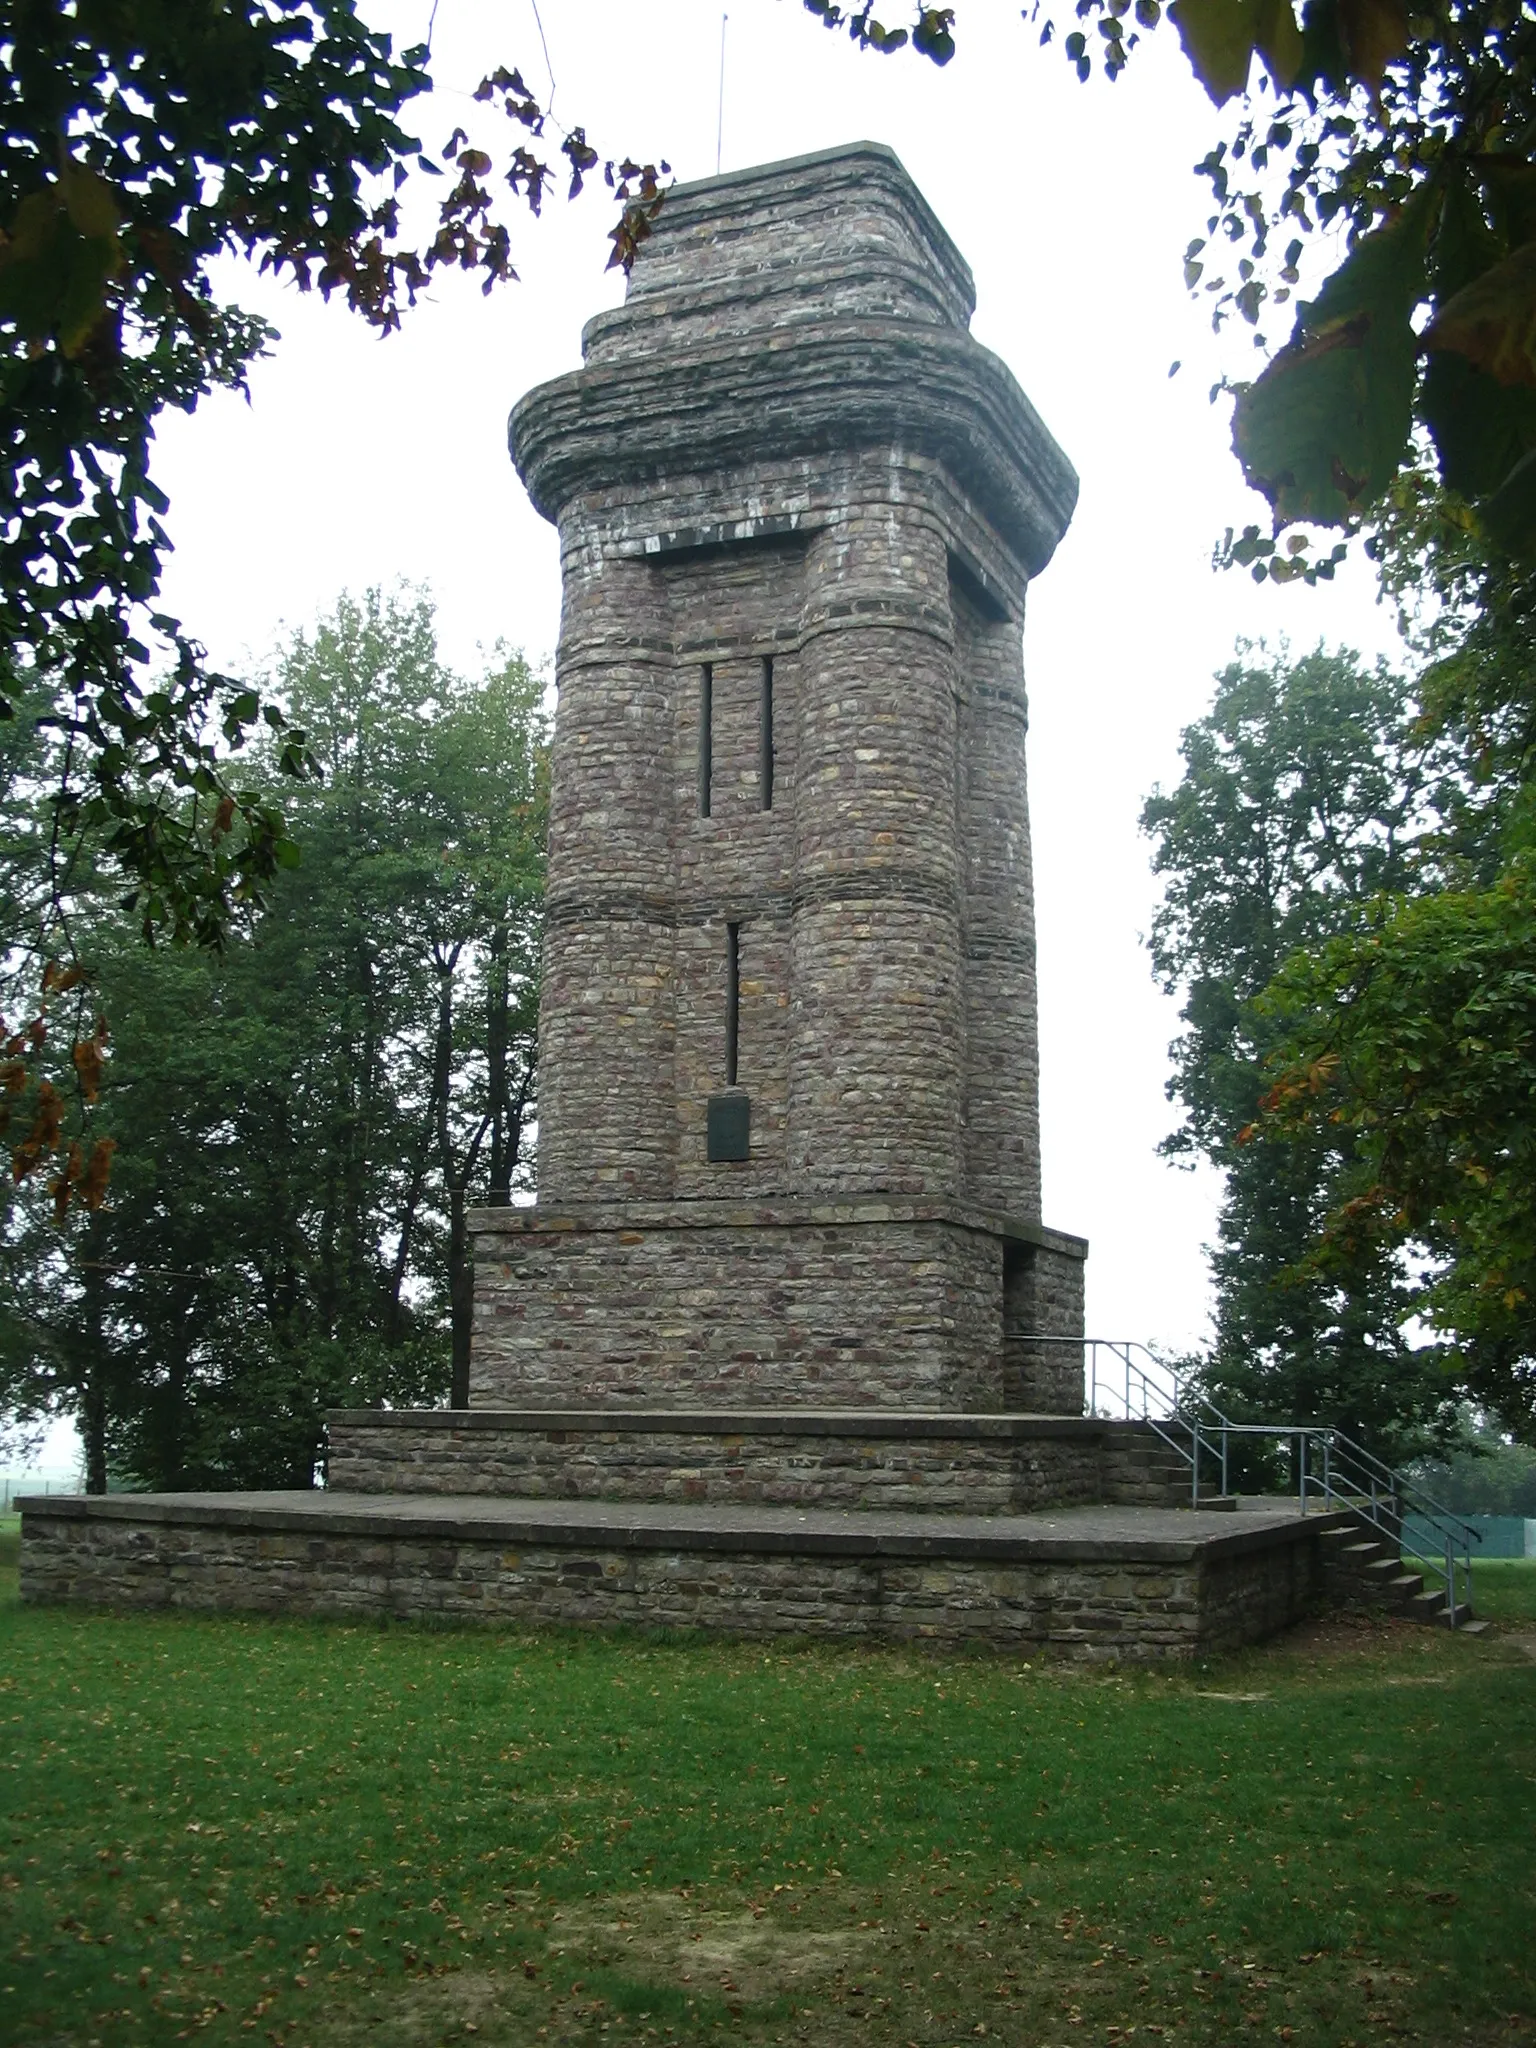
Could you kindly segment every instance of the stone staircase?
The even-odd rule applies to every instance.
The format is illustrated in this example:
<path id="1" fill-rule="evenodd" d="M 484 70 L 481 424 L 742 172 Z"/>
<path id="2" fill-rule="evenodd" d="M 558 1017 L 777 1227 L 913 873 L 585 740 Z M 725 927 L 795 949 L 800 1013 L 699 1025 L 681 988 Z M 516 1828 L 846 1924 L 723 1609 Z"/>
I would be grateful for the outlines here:
<path id="1" fill-rule="evenodd" d="M 1346 1523 L 1324 1531 L 1321 1538 L 1325 1586 L 1335 1604 L 1372 1611 L 1396 1613 L 1412 1620 L 1475 1634 L 1485 1631 L 1487 1622 L 1473 1619 L 1470 1604 L 1459 1603 L 1452 1617 L 1443 1590 L 1427 1586 L 1423 1573 L 1408 1568 L 1398 1550 L 1366 1517 L 1351 1515 Z"/>
<path id="2" fill-rule="evenodd" d="M 1192 1506 L 1191 1465 L 1148 1423 L 1114 1425 L 1115 1499 L 1124 1503 L 1179 1508 Z M 1236 1496 L 1222 1495 L 1218 1481 L 1201 1479 L 1200 1506 L 1205 1511 L 1236 1510 Z"/>

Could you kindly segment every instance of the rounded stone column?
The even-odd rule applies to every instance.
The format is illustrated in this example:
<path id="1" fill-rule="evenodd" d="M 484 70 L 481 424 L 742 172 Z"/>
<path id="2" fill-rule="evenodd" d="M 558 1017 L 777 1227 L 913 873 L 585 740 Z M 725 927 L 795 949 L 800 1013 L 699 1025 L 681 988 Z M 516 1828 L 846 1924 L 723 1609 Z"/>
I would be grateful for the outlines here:
<path id="1" fill-rule="evenodd" d="M 805 1193 L 955 1194 L 959 1186 L 963 1031 L 955 803 L 956 719 L 953 636 L 945 543 L 930 517 L 909 501 L 873 495 L 848 504 L 808 543 L 797 715 L 797 769 L 792 907 L 788 1146 L 791 1181 Z"/>
<path id="2" fill-rule="evenodd" d="M 540 1013 L 538 1194 L 540 1205 L 668 1196 L 673 1186 L 676 1138 L 672 1099 L 675 890 L 672 839 L 672 656 L 664 599 L 653 570 L 642 560 L 605 556 L 595 536 L 573 518 L 562 524 L 563 607 L 553 748 L 544 976 Z"/>

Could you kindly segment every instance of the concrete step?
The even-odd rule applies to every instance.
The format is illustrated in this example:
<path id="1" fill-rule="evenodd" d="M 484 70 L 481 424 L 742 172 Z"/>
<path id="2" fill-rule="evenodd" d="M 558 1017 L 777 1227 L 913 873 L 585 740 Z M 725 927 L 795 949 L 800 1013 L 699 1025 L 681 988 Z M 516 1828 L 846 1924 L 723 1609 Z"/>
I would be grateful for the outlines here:
<path id="1" fill-rule="evenodd" d="M 1413 1618 L 1430 1623 L 1442 1623 L 1447 1609 L 1443 1590 L 1426 1588 L 1412 1598 L 1406 1605 Z"/>
<path id="2" fill-rule="evenodd" d="M 1322 1532 L 1329 1567 L 1353 1581 L 1371 1602 L 1428 1625 L 1449 1626 L 1444 1589 L 1426 1583 L 1424 1573 L 1406 1569 L 1394 1544 L 1374 1531 L 1369 1523 L 1356 1517 L 1349 1524 Z M 1487 1624 L 1473 1620 L 1471 1606 L 1463 1602 L 1457 1607 L 1454 1625 L 1459 1632 L 1482 1633 Z"/>
<path id="3" fill-rule="evenodd" d="M 1444 1589 L 1428 1588 L 1408 1603 L 1408 1610 L 1414 1618 L 1436 1626 L 1452 1626 L 1448 1616 Z M 1456 1606 L 1454 1625 L 1458 1632 L 1480 1634 L 1486 1631 L 1488 1622 L 1475 1619 L 1472 1606 L 1464 1601 Z"/>
<path id="4" fill-rule="evenodd" d="M 1404 1601 L 1418 1596 L 1424 1589 L 1424 1581 L 1422 1573 L 1408 1572 L 1401 1572 L 1386 1582 L 1388 1590 L 1394 1593 Z"/>
<path id="5" fill-rule="evenodd" d="M 1358 1566 L 1361 1574 L 1376 1584 L 1385 1587 L 1395 1584 L 1402 1575 L 1402 1561 L 1379 1549 L 1377 1554 Z"/>

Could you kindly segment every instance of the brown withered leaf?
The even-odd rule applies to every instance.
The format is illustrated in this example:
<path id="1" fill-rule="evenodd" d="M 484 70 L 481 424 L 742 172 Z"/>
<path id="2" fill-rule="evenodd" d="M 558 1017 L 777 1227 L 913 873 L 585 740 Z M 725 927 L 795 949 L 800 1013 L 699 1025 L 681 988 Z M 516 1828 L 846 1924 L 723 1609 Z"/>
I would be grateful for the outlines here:
<path id="1" fill-rule="evenodd" d="M 89 1211 L 99 1210 L 104 1203 L 110 1178 L 112 1159 L 116 1149 L 116 1141 L 106 1138 L 95 1141 L 84 1172 L 79 1181 L 78 1194 L 80 1200 Z"/>
<path id="2" fill-rule="evenodd" d="M 90 1038 L 77 1040 L 72 1048 L 72 1061 L 86 1101 L 93 1104 L 98 1100 L 105 1061 L 105 1049 L 108 1037 L 105 1019 L 100 1019 L 95 1031 Z"/>
<path id="3" fill-rule="evenodd" d="M 67 967 L 57 960 L 51 958 L 44 966 L 41 984 L 42 994 L 62 993 L 88 980 L 88 971 L 78 963 Z"/>
<path id="4" fill-rule="evenodd" d="M 73 1189 L 83 1175 L 83 1156 L 79 1141 L 71 1141 L 62 1167 L 48 1184 L 48 1190 L 53 1199 L 55 1227 L 62 1229 L 67 1219 Z"/>
<path id="5" fill-rule="evenodd" d="M 43 1160 L 58 1148 L 65 1105 L 50 1081 L 43 1080 L 38 1087 L 38 1105 L 31 1130 L 12 1156 L 13 1179 L 18 1184 L 37 1168 Z"/>

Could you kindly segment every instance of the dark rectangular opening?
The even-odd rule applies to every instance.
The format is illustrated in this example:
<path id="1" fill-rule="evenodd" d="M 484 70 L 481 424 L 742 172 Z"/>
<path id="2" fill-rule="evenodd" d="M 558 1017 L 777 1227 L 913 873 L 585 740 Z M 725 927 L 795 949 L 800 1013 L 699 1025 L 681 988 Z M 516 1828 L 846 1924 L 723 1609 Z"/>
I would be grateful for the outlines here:
<path id="1" fill-rule="evenodd" d="M 712 736 L 712 689 L 713 681 L 712 664 L 704 663 L 700 670 L 698 760 L 698 815 L 707 819 L 711 813 Z"/>
<path id="2" fill-rule="evenodd" d="M 739 971 L 740 929 L 739 923 L 727 923 L 727 984 L 725 1074 L 726 1087 L 737 1086 L 738 1065 L 740 977 Z"/>
<path id="3" fill-rule="evenodd" d="M 761 667 L 760 706 L 760 786 L 761 808 L 765 811 L 771 810 L 773 802 L 774 762 L 774 741 L 773 660 L 770 656 L 763 658 Z"/>
<path id="4" fill-rule="evenodd" d="M 743 1162 L 750 1158 L 750 1098 L 737 1089 L 727 1093 L 712 1094 L 707 1100 L 706 1155 L 708 1163 Z"/>

